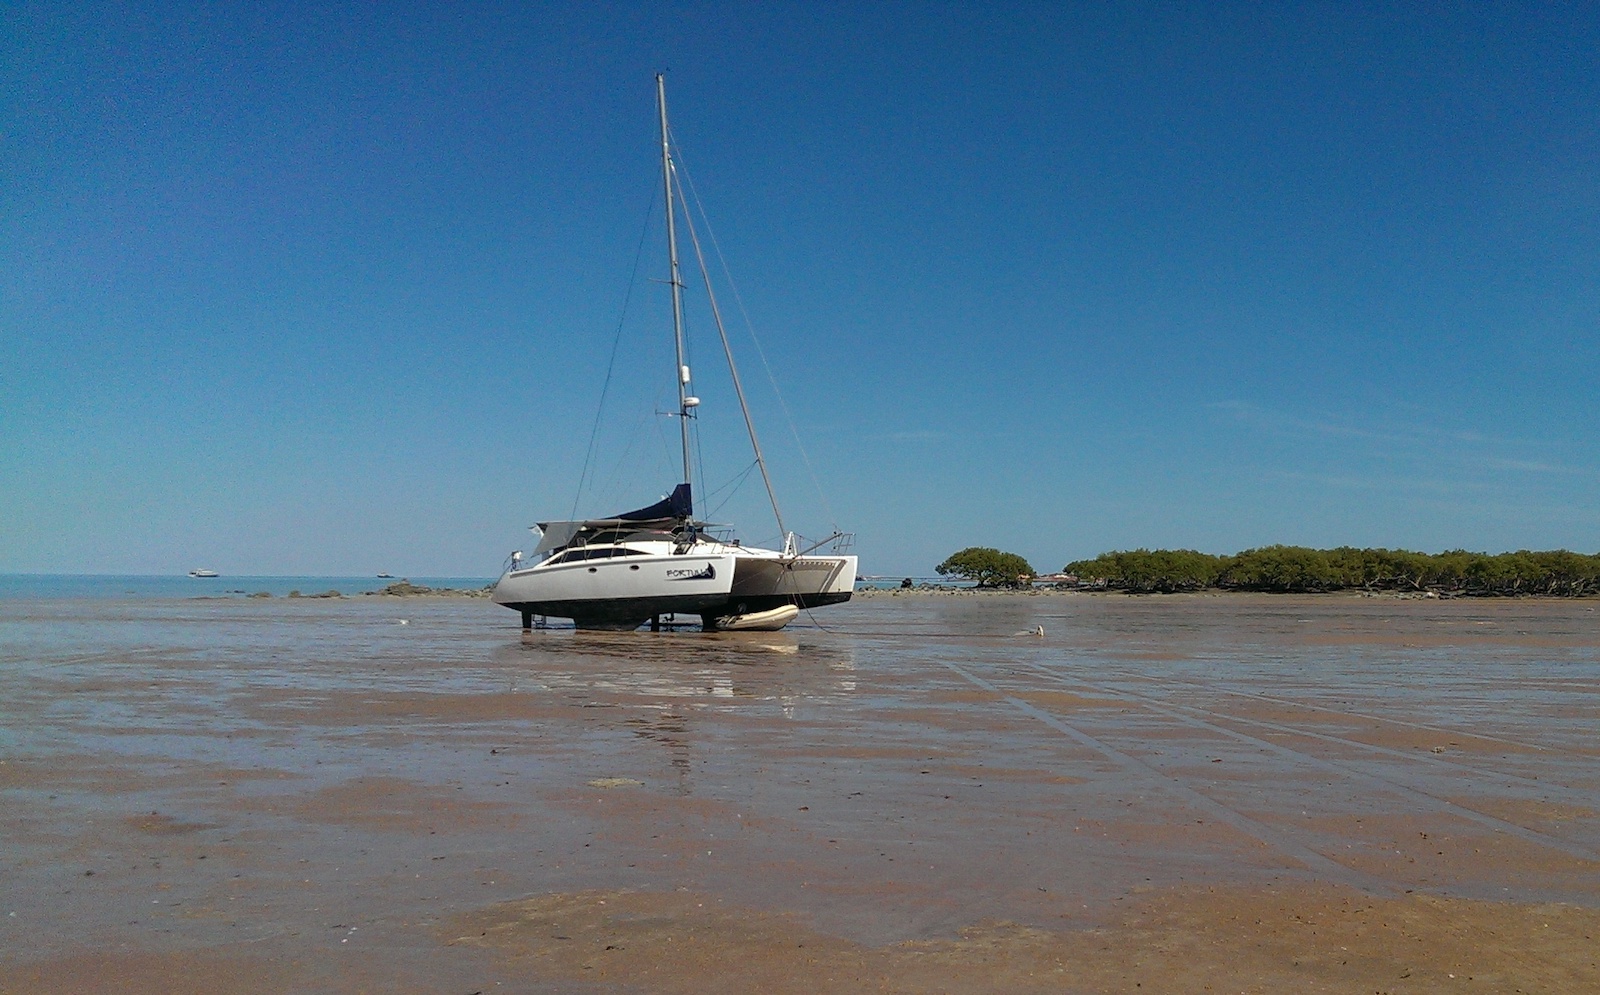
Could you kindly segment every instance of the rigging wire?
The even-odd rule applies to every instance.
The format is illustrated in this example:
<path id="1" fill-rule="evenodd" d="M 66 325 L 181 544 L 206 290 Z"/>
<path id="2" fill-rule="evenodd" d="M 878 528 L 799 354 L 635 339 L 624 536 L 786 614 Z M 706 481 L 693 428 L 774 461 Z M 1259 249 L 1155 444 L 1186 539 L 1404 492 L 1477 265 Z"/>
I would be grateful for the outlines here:
<path id="1" fill-rule="evenodd" d="M 836 532 L 838 531 L 837 518 L 821 486 L 808 453 L 800 437 L 792 415 L 758 337 L 737 285 L 732 276 L 710 221 L 679 148 L 676 159 L 682 162 L 682 172 L 695 206 L 707 229 L 708 237 L 744 322 L 746 332 L 754 346 L 770 385 L 778 401 L 793 439 L 815 490 Z"/>
<path id="2" fill-rule="evenodd" d="M 688 200 L 684 198 L 682 184 L 678 183 L 679 197 L 685 201 L 685 221 L 693 246 L 714 321 L 722 344 L 732 380 L 754 453 L 780 532 L 787 532 L 743 389 L 741 380 L 709 276 L 704 254 L 693 220 L 693 212 L 687 209 Z M 670 174 L 675 181 L 679 174 L 675 164 Z M 702 209 L 702 218 L 710 228 Z"/>
<path id="3" fill-rule="evenodd" d="M 628 500 L 628 492 L 623 485 L 623 475 L 636 446 L 640 444 L 645 423 L 655 421 L 646 410 L 633 420 L 624 444 L 612 462 L 612 471 L 602 486 L 597 475 L 591 492 L 600 504 L 607 505 L 615 503 L 619 507 Z M 660 441 L 663 448 L 668 444 L 663 437 Z"/>
<path id="4" fill-rule="evenodd" d="M 713 509 L 705 513 L 705 518 L 709 520 L 715 517 L 737 494 L 739 489 L 757 467 L 756 463 L 752 461 L 737 475 L 714 490 L 707 493 L 704 497 L 706 503 L 725 490 L 728 492 L 721 502 Z"/>
<path id="5" fill-rule="evenodd" d="M 637 283 L 637 275 L 654 208 L 654 196 L 648 203 L 646 216 L 639 240 L 612 347 L 602 391 L 600 396 L 584 462 L 569 518 L 576 520 L 577 511 L 594 452 L 605 403 L 614 370 L 621 339 L 634 288 Z"/>
<path id="6" fill-rule="evenodd" d="M 599 503 L 620 507 L 637 497 L 641 487 L 659 487 L 660 480 L 674 478 L 680 470 L 669 454 L 676 451 L 677 440 L 667 438 L 665 417 L 668 398 L 667 385 L 663 383 L 654 398 L 653 403 L 642 408 L 628 433 L 625 444 L 612 461 L 612 470 L 604 485 L 590 488 Z M 637 447 L 653 459 L 647 471 L 640 466 L 631 466 L 631 455 Z M 654 447 L 642 444 L 646 434 L 643 430 L 646 424 L 654 426 L 656 443 Z"/>

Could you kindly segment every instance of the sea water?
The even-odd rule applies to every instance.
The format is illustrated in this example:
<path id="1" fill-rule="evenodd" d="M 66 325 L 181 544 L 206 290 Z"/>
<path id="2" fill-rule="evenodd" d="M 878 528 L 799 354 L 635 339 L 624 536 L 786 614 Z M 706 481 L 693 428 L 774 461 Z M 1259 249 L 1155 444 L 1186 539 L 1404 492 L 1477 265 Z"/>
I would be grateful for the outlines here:
<path id="1" fill-rule="evenodd" d="M 272 576 L 228 575 L 212 578 L 197 578 L 185 575 L 12 574 L 0 574 L 0 599 L 111 599 L 238 598 L 263 593 L 279 598 L 296 591 L 305 596 L 335 591 L 345 595 L 375 592 L 403 578 L 304 576 Z M 416 586 L 469 590 L 480 589 L 493 583 L 493 579 L 453 577 L 404 577 Z"/>

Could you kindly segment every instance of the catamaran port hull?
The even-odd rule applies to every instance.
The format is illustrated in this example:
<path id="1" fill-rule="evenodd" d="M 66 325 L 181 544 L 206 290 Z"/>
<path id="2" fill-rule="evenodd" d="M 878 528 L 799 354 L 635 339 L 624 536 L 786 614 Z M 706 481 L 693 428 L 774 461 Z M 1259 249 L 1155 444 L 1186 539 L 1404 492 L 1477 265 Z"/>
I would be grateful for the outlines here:
<path id="1" fill-rule="evenodd" d="M 491 600 L 521 613 L 570 619 L 580 628 L 630 630 L 660 614 L 702 614 L 727 603 L 734 572 L 732 555 L 626 556 L 542 566 L 507 572 L 496 585 Z"/>
<path id="2" fill-rule="evenodd" d="M 632 631 L 655 617 L 674 614 L 701 615 L 719 610 L 726 604 L 726 596 L 679 596 L 673 597 L 638 599 L 601 599 L 573 602 L 499 602 L 507 607 L 529 615 L 570 619 L 578 629 Z"/>

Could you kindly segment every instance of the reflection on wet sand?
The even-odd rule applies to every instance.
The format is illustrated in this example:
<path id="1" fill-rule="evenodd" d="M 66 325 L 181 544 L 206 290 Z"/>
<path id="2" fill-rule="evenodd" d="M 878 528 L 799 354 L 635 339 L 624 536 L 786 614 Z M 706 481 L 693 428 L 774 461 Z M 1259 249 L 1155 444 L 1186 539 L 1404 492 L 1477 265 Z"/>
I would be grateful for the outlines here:
<path id="1" fill-rule="evenodd" d="M 686 666 L 737 666 L 764 663 L 774 656 L 803 656 L 813 665 L 848 669 L 853 647 L 848 643 L 824 641 L 827 637 L 803 636 L 793 632 L 677 632 L 653 633 L 642 631 L 621 633 L 589 630 L 547 630 L 522 631 L 519 645 L 527 654 L 569 659 L 586 672 L 592 672 L 595 657 L 656 664 L 664 669 Z"/>
<path id="2" fill-rule="evenodd" d="M 386 605 L 366 603 L 0 603 L 0 831 L 7 838 L 0 991 L 486 990 L 817 991 L 1442 990 L 1469 976 L 1488 990 L 1600 991 L 1592 950 L 1600 901 L 1600 633 L 1584 603 L 1005 596 L 874 599 L 839 607 L 823 628 L 747 633 L 522 631 L 475 604 L 410 601 L 401 627 Z"/>
<path id="3" fill-rule="evenodd" d="M 692 697 L 770 699 L 827 698 L 853 691 L 854 647 L 848 643 L 803 638 L 791 633 L 619 633 L 569 630 L 523 632 L 516 659 L 532 668 L 531 674 L 551 686 L 587 686 L 611 692 Z"/>
<path id="4" fill-rule="evenodd" d="M 699 713 L 706 708 L 726 709 L 740 702 L 777 704 L 780 714 L 791 719 L 802 703 L 821 705 L 855 691 L 853 645 L 790 632 L 616 632 L 547 628 L 522 632 L 516 660 L 529 676 L 551 691 L 585 692 L 596 696 L 595 706 L 650 712 L 619 720 L 640 739 L 657 745 L 667 756 L 676 794 L 690 794 L 693 780 L 692 758 L 698 725 L 704 722 Z M 678 702 L 670 705 L 654 703 L 662 697 Z"/>

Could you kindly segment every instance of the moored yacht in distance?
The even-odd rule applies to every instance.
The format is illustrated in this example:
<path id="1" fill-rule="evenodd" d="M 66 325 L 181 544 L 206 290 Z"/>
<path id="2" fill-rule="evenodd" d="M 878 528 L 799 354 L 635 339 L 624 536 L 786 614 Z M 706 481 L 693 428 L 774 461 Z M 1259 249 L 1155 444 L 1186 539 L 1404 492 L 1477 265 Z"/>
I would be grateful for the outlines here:
<path id="1" fill-rule="evenodd" d="M 208 569 L 192 569 L 189 573 L 189 577 L 203 579 L 217 578 L 220 576 L 217 571 Z"/>
<path id="2" fill-rule="evenodd" d="M 780 629 L 804 609 L 848 601 L 853 594 L 858 558 L 847 553 L 852 536 L 839 532 L 808 546 L 784 525 L 714 296 L 708 295 L 754 454 L 784 542 L 781 551 L 751 547 L 712 532 L 713 527 L 693 517 L 690 426 L 702 402 L 690 392 L 691 372 L 685 361 L 682 302 L 674 201 L 682 202 L 668 132 L 663 77 L 656 76 L 666 225 L 676 358 L 677 409 L 682 447 L 682 480 L 658 503 L 607 518 L 539 523 L 539 543 L 526 561 L 520 551 L 512 554 L 492 593 L 492 600 L 521 613 L 524 629 L 532 626 L 534 615 L 570 619 L 580 628 L 629 630 L 666 614 L 699 614 L 705 629 Z"/>

